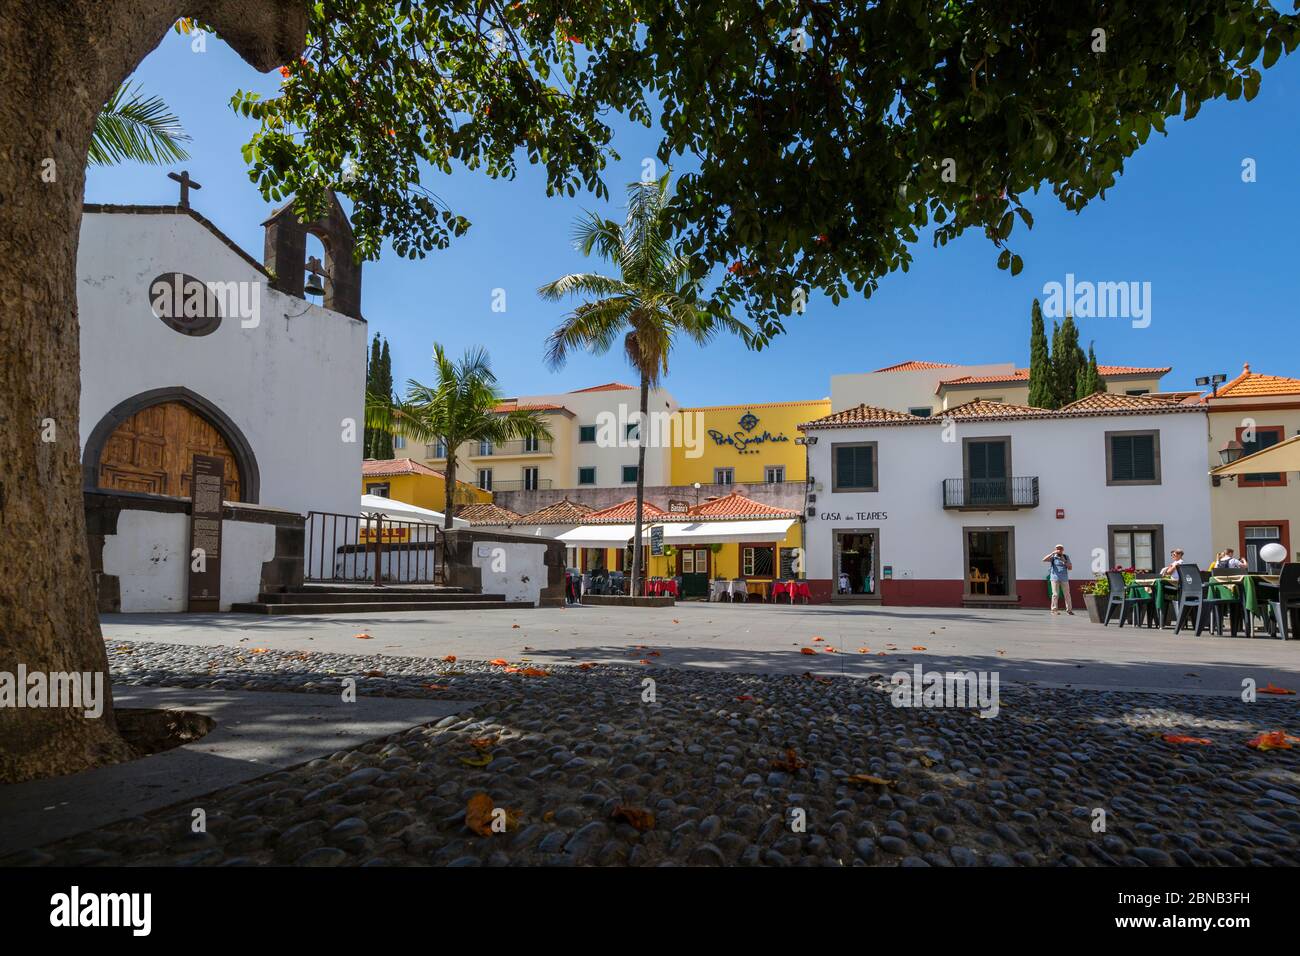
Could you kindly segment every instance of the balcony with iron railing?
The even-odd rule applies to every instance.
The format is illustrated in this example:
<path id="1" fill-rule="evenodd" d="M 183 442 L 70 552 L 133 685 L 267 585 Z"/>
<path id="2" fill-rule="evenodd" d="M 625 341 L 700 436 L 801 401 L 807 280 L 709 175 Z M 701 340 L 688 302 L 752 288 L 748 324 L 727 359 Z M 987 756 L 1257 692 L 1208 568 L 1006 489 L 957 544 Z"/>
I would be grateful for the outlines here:
<path id="1" fill-rule="evenodd" d="M 553 441 L 541 440 L 532 441 L 524 439 L 502 443 L 485 445 L 473 443 L 459 457 L 472 459 L 529 456 L 549 456 L 553 454 Z M 429 443 L 426 447 L 426 460 L 441 461 L 446 459 L 445 447 Z"/>
<path id="2" fill-rule="evenodd" d="M 1013 510 L 1038 507 L 1039 503 L 1039 480 L 1037 476 L 1024 476 L 1003 478 L 953 478 L 942 480 L 943 507 L 947 509 L 984 511 Z"/>
<path id="3" fill-rule="evenodd" d="M 530 481 L 518 479 L 508 480 L 493 480 L 490 490 L 494 492 L 517 491 L 549 490 L 554 486 L 551 478 L 538 478 Z"/>

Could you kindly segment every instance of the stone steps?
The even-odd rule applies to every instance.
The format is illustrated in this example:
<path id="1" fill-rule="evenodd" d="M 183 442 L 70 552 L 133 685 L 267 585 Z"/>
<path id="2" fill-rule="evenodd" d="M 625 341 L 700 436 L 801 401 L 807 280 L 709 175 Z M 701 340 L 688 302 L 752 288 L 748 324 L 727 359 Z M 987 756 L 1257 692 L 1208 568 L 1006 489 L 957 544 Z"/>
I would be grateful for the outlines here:
<path id="1" fill-rule="evenodd" d="M 506 601 L 504 595 L 472 593 L 464 589 L 437 586 L 375 587 L 370 586 L 336 587 L 310 585 L 285 592 L 262 592 L 255 602 L 234 603 L 231 608 L 232 612 L 274 615 L 342 614 L 402 611 L 515 609 L 532 607 L 532 603 Z"/>

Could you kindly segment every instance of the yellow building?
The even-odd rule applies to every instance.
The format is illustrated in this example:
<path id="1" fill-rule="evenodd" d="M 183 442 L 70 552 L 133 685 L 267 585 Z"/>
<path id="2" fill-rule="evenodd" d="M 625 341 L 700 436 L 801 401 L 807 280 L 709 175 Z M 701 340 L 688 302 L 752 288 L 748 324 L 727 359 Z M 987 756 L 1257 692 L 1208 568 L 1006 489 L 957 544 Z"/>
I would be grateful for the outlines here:
<path id="1" fill-rule="evenodd" d="M 363 461 L 362 476 L 362 494 L 373 494 L 442 513 L 445 506 L 445 477 L 442 473 L 409 458 L 386 460 L 367 459 Z M 492 494 L 466 482 L 457 480 L 454 501 L 457 505 L 492 501 Z"/>
<path id="2" fill-rule="evenodd" d="M 1265 544 L 1280 543 L 1287 552 L 1289 560 L 1300 560 L 1300 541 L 1295 536 L 1300 528 L 1300 473 L 1247 474 L 1215 480 L 1211 493 L 1211 526 L 1215 553 L 1229 547 L 1248 562 L 1252 570 L 1261 570 L 1257 553 Z M 1211 468 L 1223 463 L 1220 451 L 1233 442 L 1243 455 L 1257 452 L 1300 433 L 1300 379 L 1252 372 L 1248 363 L 1240 375 L 1218 388 L 1216 395 L 1206 396 L 1209 430 L 1208 455 Z"/>
<path id="3" fill-rule="evenodd" d="M 676 486 L 756 484 L 804 481 L 807 474 L 805 448 L 796 444 L 799 423 L 822 417 L 832 412 L 828 397 L 821 400 L 681 408 L 682 415 L 693 417 L 685 432 L 699 441 L 674 444 L 671 460 L 671 484 Z"/>

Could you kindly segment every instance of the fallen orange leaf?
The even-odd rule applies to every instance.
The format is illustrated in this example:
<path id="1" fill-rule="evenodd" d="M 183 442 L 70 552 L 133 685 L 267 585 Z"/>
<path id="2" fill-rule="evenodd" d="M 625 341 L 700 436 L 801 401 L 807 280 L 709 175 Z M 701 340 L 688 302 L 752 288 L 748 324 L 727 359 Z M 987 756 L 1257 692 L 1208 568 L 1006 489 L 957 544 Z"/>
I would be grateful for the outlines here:
<path id="1" fill-rule="evenodd" d="M 800 652 L 801 654 L 808 655 L 814 655 L 817 653 L 815 649 L 810 647 L 803 647 Z"/>
<path id="2" fill-rule="evenodd" d="M 1271 732 L 1262 733 L 1248 741 L 1247 746 L 1262 751 L 1268 751 L 1276 749 L 1292 749 L 1292 742 L 1300 739 L 1287 734 L 1279 729 Z"/>
<path id="3" fill-rule="evenodd" d="M 479 793 L 470 798 L 467 804 L 466 815 L 466 826 L 473 832 L 481 836 L 491 836 L 493 831 L 491 827 L 493 818 L 494 803 L 490 796 L 484 793 Z"/>
<path id="4" fill-rule="evenodd" d="M 917 645 L 912 647 L 912 651 L 925 651 L 927 648 L 924 646 Z"/>
<path id="5" fill-rule="evenodd" d="M 486 750 L 493 746 L 497 743 L 498 738 L 494 736 L 492 737 L 472 738 L 467 741 L 470 746 L 481 751 Z"/>
<path id="6" fill-rule="evenodd" d="M 489 665 L 503 667 L 509 666 L 507 661 L 504 659 L 499 658 L 489 661 Z"/>
<path id="7" fill-rule="evenodd" d="M 515 624 L 511 624 L 512 629 L 519 629 L 521 625 Z"/>
<path id="8" fill-rule="evenodd" d="M 585 662 L 578 665 L 578 669 L 585 671 L 593 668 L 597 665 L 591 662 Z"/>
<path id="9" fill-rule="evenodd" d="M 430 684 L 421 685 L 427 689 L 434 690 L 445 690 L 450 689 L 448 685 Z"/>
<path id="10" fill-rule="evenodd" d="M 869 647 L 860 647 L 857 652 L 863 654 L 870 653 Z"/>
<path id="11" fill-rule="evenodd" d="M 832 645 L 828 645 L 824 650 L 825 653 L 837 653 L 837 649 Z"/>
<path id="12" fill-rule="evenodd" d="M 537 677 L 550 677 L 550 672 L 540 668 L 530 667 L 521 670 L 522 676 Z"/>
<path id="13" fill-rule="evenodd" d="M 368 633 L 363 632 L 353 635 L 357 639 L 374 639 Z"/>
<path id="14" fill-rule="evenodd" d="M 750 701 L 754 698 L 750 695 L 746 694 L 744 695 L 740 695 L 735 698 L 738 701 Z"/>
<path id="15" fill-rule="evenodd" d="M 455 655 L 448 655 L 442 658 L 443 662 L 453 663 L 456 662 L 457 658 Z"/>
<path id="16" fill-rule="evenodd" d="M 823 642 L 825 638 L 818 636 L 814 636 L 812 639 L 813 642 Z"/>
<path id="17" fill-rule="evenodd" d="M 1263 688 L 1259 688 L 1258 693 L 1278 695 L 1294 695 L 1296 691 L 1277 687 L 1270 682 Z"/>
<path id="18" fill-rule="evenodd" d="M 652 812 L 643 808 L 637 808 L 617 805 L 611 814 L 611 819 L 627 823 L 638 831 L 644 832 L 653 828 L 655 824 L 655 818 Z"/>
<path id="19" fill-rule="evenodd" d="M 1189 744 L 1208 745 L 1212 743 L 1211 739 L 1172 734 L 1164 734 L 1161 739 L 1169 743 L 1176 744 Z"/>
<path id="20" fill-rule="evenodd" d="M 783 758 L 768 761 L 773 768 L 793 773 L 802 768 L 807 766 L 806 762 L 799 758 L 794 748 L 787 748 Z"/>

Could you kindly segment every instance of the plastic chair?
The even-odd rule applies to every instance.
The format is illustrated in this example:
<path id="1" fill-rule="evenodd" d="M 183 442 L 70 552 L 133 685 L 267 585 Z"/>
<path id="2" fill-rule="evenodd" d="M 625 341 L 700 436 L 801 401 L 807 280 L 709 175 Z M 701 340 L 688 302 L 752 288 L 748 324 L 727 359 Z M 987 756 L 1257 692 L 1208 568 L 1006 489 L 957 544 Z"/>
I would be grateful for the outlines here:
<path id="1" fill-rule="evenodd" d="M 1268 601 L 1268 606 L 1277 623 L 1278 637 L 1283 640 L 1289 639 L 1289 619 L 1292 612 L 1300 612 L 1300 563 L 1283 564 L 1280 574 L 1277 599 Z"/>
<path id="2" fill-rule="evenodd" d="M 1123 573 L 1118 571 L 1107 571 L 1106 575 L 1109 589 L 1109 596 L 1102 623 L 1108 625 L 1114 612 L 1118 609 L 1119 615 L 1119 626 L 1122 628 L 1129 611 L 1133 612 L 1134 626 L 1141 626 L 1143 611 L 1149 612 L 1154 617 L 1155 611 L 1154 596 L 1136 598 L 1129 596 Z"/>
<path id="3" fill-rule="evenodd" d="M 1176 606 L 1175 634 L 1179 633 L 1189 612 L 1195 611 L 1194 635 L 1200 636 L 1205 626 L 1205 611 L 1210 611 L 1212 625 L 1217 633 L 1221 635 L 1223 615 L 1230 605 L 1236 603 L 1234 598 L 1208 598 L 1205 593 L 1206 582 L 1202 573 L 1197 565 L 1184 563 L 1179 566 L 1179 590 Z"/>

